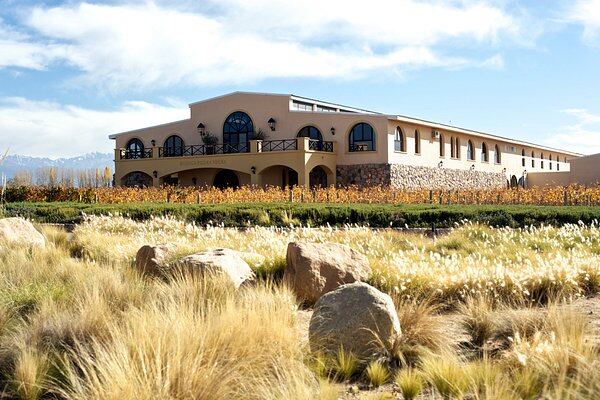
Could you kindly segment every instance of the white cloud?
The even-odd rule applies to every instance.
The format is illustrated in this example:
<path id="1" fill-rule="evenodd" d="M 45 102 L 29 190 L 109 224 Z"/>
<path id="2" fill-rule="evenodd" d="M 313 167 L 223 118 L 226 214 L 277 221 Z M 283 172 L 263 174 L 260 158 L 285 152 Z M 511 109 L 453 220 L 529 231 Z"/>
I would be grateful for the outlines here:
<path id="1" fill-rule="evenodd" d="M 594 41 L 600 37 L 600 0 L 578 0 L 573 3 L 571 8 L 567 13 L 567 19 L 572 22 L 582 24 L 584 28 L 584 38 L 589 41 Z"/>
<path id="2" fill-rule="evenodd" d="M 600 153 L 600 115 L 594 114 L 584 109 L 568 109 L 563 111 L 574 117 L 575 121 L 573 124 L 563 127 L 560 132 L 555 133 L 547 141 L 548 145 L 577 152 L 584 154 L 593 154 Z"/>
<path id="3" fill-rule="evenodd" d="M 33 101 L 22 98 L 14 97 L 0 99 L 0 143 L 10 148 L 11 153 L 35 156 L 60 157 L 75 156 L 95 151 L 110 152 L 113 148 L 113 142 L 107 139 L 109 134 L 173 121 L 189 117 L 189 111 L 184 104 L 175 104 L 162 105 L 134 101 L 126 102 L 114 111 L 101 111 L 70 105 L 63 105 L 51 102 Z"/>
<path id="4" fill-rule="evenodd" d="M 49 62 L 55 57 L 58 49 L 54 46 L 32 42 L 28 36 L 18 32 L 8 26 L 0 18 L 0 68 L 11 66 L 39 70 L 44 69 Z"/>
<path id="5" fill-rule="evenodd" d="M 190 9 L 158 5 L 153 2 L 134 5 L 99 5 L 84 3 L 64 5 L 52 8 L 34 7 L 23 23 L 38 36 L 37 42 L 24 37 L 17 41 L 31 60 L 29 68 L 42 68 L 59 59 L 81 70 L 83 80 L 116 89 L 135 87 L 144 88 L 180 84 L 187 85 L 236 84 L 270 78 L 292 77 L 351 78 L 374 72 L 395 72 L 399 69 L 434 67 L 498 67 L 501 58 L 478 60 L 462 54 L 478 46 L 486 47 L 504 36 L 516 37 L 519 33 L 519 21 L 503 10 L 486 2 L 466 2 L 399 0 L 326 0 L 289 1 L 284 0 L 208 0 Z M 0 43 L 0 54 L 10 51 L 10 46 Z M 452 42 L 459 40 L 461 44 L 452 51 Z M 18 55 L 7 58 L 17 64 Z"/>

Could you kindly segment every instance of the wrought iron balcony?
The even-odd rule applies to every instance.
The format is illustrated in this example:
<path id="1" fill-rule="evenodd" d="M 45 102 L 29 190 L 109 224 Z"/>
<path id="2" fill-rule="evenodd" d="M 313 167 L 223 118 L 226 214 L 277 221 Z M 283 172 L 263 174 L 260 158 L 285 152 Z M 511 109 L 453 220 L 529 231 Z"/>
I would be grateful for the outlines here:
<path id="1" fill-rule="evenodd" d="M 172 146 L 158 147 L 155 155 L 152 148 L 131 150 L 123 149 L 117 150 L 120 159 L 132 160 L 133 159 L 146 159 L 156 157 L 160 158 L 179 157 L 188 157 L 247 153 L 260 153 L 275 152 L 296 151 L 300 150 L 307 151 L 315 151 L 332 153 L 335 151 L 334 142 L 330 141 L 323 141 L 305 138 L 295 138 L 291 139 L 270 140 L 234 143 L 223 143 L 212 145 L 201 144 L 197 145 Z M 300 141 L 304 141 L 301 146 Z"/>

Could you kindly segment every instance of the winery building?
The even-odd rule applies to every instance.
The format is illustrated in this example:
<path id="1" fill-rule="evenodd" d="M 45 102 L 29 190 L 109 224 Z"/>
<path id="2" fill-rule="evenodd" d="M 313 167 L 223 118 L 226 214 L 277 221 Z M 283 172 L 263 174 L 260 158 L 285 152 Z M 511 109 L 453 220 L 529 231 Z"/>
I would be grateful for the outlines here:
<path id="1" fill-rule="evenodd" d="M 481 188 L 528 185 L 569 180 L 572 162 L 580 158 L 580 154 L 480 132 L 399 115 L 390 115 L 287 94 L 273 94 L 237 92 L 189 104 L 190 119 L 109 135 L 115 142 L 115 184 L 126 186 L 159 186 L 164 185 L 233 187 L 243 185 L 302 186 L 354 185 L 363 186 L 386 185 L 398 188 Z"/>

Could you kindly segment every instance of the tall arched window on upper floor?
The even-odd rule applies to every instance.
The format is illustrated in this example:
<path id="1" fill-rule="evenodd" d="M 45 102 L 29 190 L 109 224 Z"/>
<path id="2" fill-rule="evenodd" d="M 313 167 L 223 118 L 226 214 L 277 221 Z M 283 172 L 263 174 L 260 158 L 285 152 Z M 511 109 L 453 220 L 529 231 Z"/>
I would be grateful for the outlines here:
<path id="1" fill-rule="evenodd" d="M 439 153 L 440 157 L 445 157 L 445 143 L 443 134 L 440 134 L 439 141 Z"/>
<path id="2" fill-rule="evenodd" d="M 405 152 L 406 150 L 406 142 L 404 134 L 401 128 L 397 127 L 396 129 L 394 143 L 394 150 L 398 152 Z"/>
<path id="3" fill-rule="evenodd" d="M 526 150 L 522 149 L 522 166 L 524 167 L 526 166 L 525 151 Z"/>
<path id="4" fill-rule="evenodd" d="M 495 161 L 496 164 L 501 164 L 501 153 L 498 145 L 495 145 L 494 153 Z"/>
<path id="5" fill-rule="evenodd" d="M 531 164 L 532 168 L 535 168 L 535 153 L 533 150 L 531 153 Z"/>
<path id="6" fill-rule="evenodd" d="M 420 134 L 418 130 L 415 130 L 415 154 L 420 154 L 421 152 L 421 143 Z"/>
<path id="7" fill-rule="evenodd" d="M 467 160 L 472 161 L 476 160 L 475 159 L 475 151 L 473 143 L 471 140 L 468 140 L 467 145 Z"/>
<path id="8" fill-rule="evenodd" d="M 305 126 L 298 132 L 297 137 L 307 137 L 313 140 L 317 140 L 322 141 L 323 139 L 322 135 L 319 129 L 313 126 Z"/>
<path id="9" fill-rule="evenodd" d="M 245 112 L 237 111 L 228 116 L 224 123 L 223 130 L 223 143 L 227 146 L 224 146 L 224 152 L 246 152 L 249 150 L 248 141 L 251 140 L 254 132 L 254 127 L 251 119 Z"/>
<path id="10" fill-rule="evenodd" d="M 457 137 L 455 140 L 455 148 L 456 146 L 455 153 L 455 157 L 458 159 L 462 158 L 461 157 L 461 146 L 460 139 Z"/>
<path id="11" fill-rule="evenodd" d="M 163 154 L 164 157 L 170 157 L 181 156 L 183 155 L 184 145 L 183 139 L 177 135 L 171 135 L 166 139 L 164 143 Z"/>
<path id="12" fill-rule="evenodd" d="M 481 161 L 484 162 L 488 162 L 489 160 L 489 154 L 487 144 L 484 142 L 482 142 L 482 146 Z"/>
<path id="13" fill-rule="evenodd" d="M 544 153 L 541 153 L 541 158 L 540 156 L 541 160 L 540 167 L 542 169 L 544 169 Z"/>
<path id="14" fill-rule="evenodd" d="M 142 140 L 135 138 L 128 141 L 126 147 L 125 159 L 138 159 L 144 157 L 144 146 Z"/>
<path id="15" fill-rule="evenodd" d="M 552 154 L 550 154 L 549 157 L 549 169 L 552 170 L 553 168 L 552 158 Z"/>
<path id="16" fill-rule="evenodd" d="M 349 134 L 349 152 L 368 151 L 375 151 L 375 132 L 371 125 L 367 123 L 357 123 L 351 130 Z"/>
<path id="17" fill-rule="evenodd" d="M 456 150 L 455 141 L 456 141 L 454 137 L 451 137 L 451 142 L 450 140 L 451 148 L 451 158 L 455 158 L 456 156 Z"/>

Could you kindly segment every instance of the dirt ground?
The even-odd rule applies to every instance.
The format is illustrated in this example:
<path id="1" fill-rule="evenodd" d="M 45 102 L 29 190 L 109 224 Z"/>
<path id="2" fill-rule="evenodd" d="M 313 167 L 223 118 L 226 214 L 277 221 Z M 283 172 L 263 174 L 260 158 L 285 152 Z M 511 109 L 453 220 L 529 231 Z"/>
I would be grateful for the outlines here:
<path id="1" fill-rule="evenodd" d="M 378 394 L 387 394 L 391 397 L 382 397 L 382 399 L 402 399 L 394 384 L 387 384 L 375 389 L 371 388 L 360 382 L 346 383 L 340 385 L 340 393 L 339 400 L 349 400 L 370 398 L 371 394 L 376 400 Z M 590 339 L 600 344 L 600 294 L 593 297 L 583 298 L 578 299 L 564 307 L 571 307 L 585 315 L 589 320 L 591 326 L 590 331 L 592 336 Z M 297 316 L 298 324 L 301 335 L 301 341 L 303 345 L 308 345 L 308 331 L 310 320 L 312 313 L 311 309 L 298 310 Z M 441 318 L 447 319 L 448 326 L 456 329 L 459 321 L 456 314 L 449 313 L 441 316 Z M 419 398 L 430 398 L 426 392 Z M 465 339 L 461 336 L 456 336 L 458 342 Z"/>

